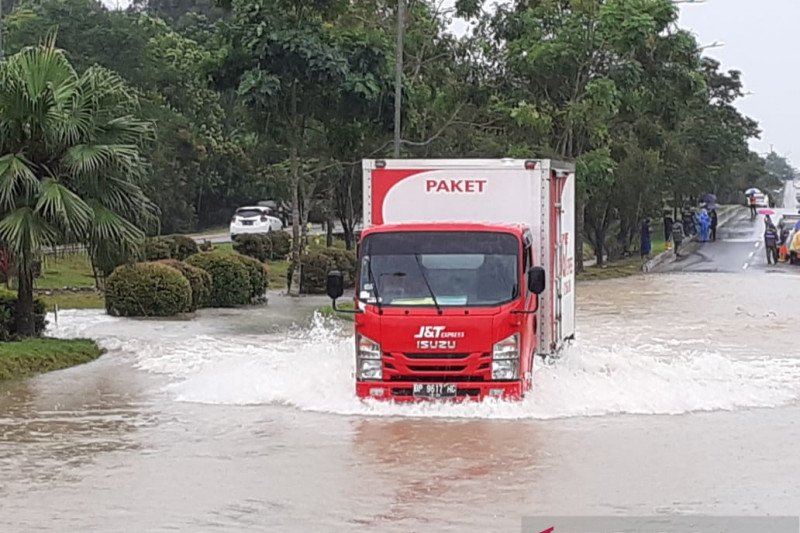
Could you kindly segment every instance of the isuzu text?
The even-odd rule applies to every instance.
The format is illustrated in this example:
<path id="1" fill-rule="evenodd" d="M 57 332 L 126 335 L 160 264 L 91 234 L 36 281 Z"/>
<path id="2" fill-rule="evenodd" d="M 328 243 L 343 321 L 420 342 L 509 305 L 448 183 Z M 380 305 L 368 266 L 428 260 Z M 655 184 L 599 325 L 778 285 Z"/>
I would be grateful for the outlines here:
<path id="1" fill-rule="evenodd" d="M 357 397 L 401 401 L 429 398 L 468 399 L 498 398 L 519 399 L 531 388 L 535 356 L 546 357 L 558 353 L 575 332 L 574 242 L 575 230 L 575 174 L 573 165 L 549 160 L 364 160 L 363 165 L 364 229 L 358 244 L 358 270 L 355 294 L 355 383 Z M 334 271 L 328 274 L 327 292 L 333 303 L 345 293 L 342 273 Z"/>

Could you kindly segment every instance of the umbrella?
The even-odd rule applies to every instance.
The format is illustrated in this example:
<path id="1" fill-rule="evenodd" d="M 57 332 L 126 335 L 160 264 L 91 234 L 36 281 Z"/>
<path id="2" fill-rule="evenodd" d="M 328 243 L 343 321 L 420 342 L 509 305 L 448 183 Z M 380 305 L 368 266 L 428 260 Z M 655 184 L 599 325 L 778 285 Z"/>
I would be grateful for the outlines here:
<path id="1" fill-rule="evenodd" d="M 775 214 L 775 211 L 771 209 L 765 208 L 764 208 L 758 211 L 759 214 L 764 215 L 771 215 Z"/>
<path id="2" fill-rule="evenodd" d="M 717 200 L 717 196 L 714 194 L 712 194 L 708 193 L 710 194 L 706 194 L 702 197 L 702 201 L 707 204 L 716 204 Z"/>
<path id="3" fill-rule="evenodd" d="M 745 191 L 745 195 L 750 196 L 756 194 L 760 194 L 761 192 L 759 189 L 755 188 L 751 188 Z"/>

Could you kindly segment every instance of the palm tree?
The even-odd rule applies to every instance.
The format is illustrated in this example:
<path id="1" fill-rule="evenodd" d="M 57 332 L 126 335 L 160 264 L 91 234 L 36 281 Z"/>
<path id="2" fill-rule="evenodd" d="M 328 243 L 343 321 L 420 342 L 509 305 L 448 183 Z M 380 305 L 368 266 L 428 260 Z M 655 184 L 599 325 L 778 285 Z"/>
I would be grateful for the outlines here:
<path id="1" fill-rule="evenodd" d="M 55 47 L 55 40 L 52 35 L 42 44 L 22 50 L 0 64 L 0 241 L 5 242 L 13 259 L 18 282 L 17 331 L 27 337 L 34 333 L 33 310 L 33 265 L 44 249 L 70 243 L 86 243 L 94 258 L 100 253 L 133 254 L 144 238 L 143 225 L 157 214 L 157 210 L 144 194 L 141 183 L 147 168 L 140 151 L 142 146 L 153 138 L 154 129 L 151 123 L 133 118 L 138 106 L 136 96 L 119 76 L 104 68 L 92 67 L 80 75 L 72 67 L 63 52 Z"/>

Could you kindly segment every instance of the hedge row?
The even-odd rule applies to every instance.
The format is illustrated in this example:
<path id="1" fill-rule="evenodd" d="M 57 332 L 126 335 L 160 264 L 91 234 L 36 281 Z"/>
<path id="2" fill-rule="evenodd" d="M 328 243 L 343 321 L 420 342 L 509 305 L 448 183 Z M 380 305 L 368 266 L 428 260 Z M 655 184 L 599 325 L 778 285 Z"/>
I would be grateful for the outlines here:
<path id="1" fill-rule="evenodd" d="M 4 342 L 18 339 L 16 327 L 16 309 L 17 297 L 15 293 L 4 289 L 0 289 L 0 341 Z M 45 305 L 40 299 L 34 299 L 34 319 L 35 335 L 38 336 L 42 334 L 46 326 L 46 319 L 45 321 L 46 309 Z"/>
<path id="2" fill-rule="evenodd" d="M 263 297 L 268 286 L 268 278 L 265 266 L 257 260 L 238 254 L 228 254 L 217 252 L 200 252 L 189 257 L 183 262 L 173 259 L 164 259 L 152 262 L 139 263 L 118 267 L 106 281 L 106 308 L 108 313 L 114 316 L 151 316 L 156 317 L 172 316 L 206 307 L 230 307 L 248 304 Z"/>
<path id="3" fill-rule="evenodd" d="M 155 261 L 171 259 L 182 261 L 199 252 L 198 244 L 192 238 L 182 235 L 173 235 L 171 236 L 154 237 L 146 239 L 144 247 L 144 257 L 145 261 Z"/>
<path id="4" fill-rule="evenodd" d="M 277 231 L 266 234 L 240 235 L 235 238 L 233 245 L 234 250 L 239 253 L 256 259 L 262 262 L 270 260 L 281 260 L 286 258 L 290 251 L 291 247 L 291 237 L 287 232 L 281 231 Z"/>
<path id="5" fill-rule="evenodd" d="M 324 248 L 326 249 L 308 251 L 301 256 L 301 292 L 307 294 L 325 294 L 328 273 L 332 270 L 341 271 L 344 277 L 345 287 L 354 287 L 357 270 L 357 260 L 354 252 L 335 248 Z M 291 264 L 288 273 L 287 285 L 290 284 L 293 268 Z"/>

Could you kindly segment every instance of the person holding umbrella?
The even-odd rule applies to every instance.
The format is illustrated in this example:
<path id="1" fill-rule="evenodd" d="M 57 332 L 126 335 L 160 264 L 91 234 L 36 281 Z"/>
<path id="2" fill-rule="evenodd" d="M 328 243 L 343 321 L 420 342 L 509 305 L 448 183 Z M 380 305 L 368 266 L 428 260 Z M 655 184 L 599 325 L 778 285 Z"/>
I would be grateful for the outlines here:
<path id="1" fill-rule="evenodd" d="M 710 238 L 712 242 L 716 242 L 717 233 L 718 217 L 716 209 L 711 209 L 710 214 Z"/>

